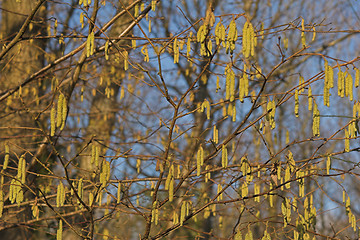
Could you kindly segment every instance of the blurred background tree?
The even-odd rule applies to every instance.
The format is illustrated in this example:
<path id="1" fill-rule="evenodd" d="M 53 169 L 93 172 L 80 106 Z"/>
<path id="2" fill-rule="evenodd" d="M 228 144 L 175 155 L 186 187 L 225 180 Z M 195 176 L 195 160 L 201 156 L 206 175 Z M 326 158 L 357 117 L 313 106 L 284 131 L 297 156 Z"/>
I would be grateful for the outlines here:
<path id="1" fill-rule="evenodd" d="M 165 237 L 179 239 L 358 239 L 359 206 L 355 200 L 359 197 L 358 180 L 359 155 L 358 124 L 360 108 L 359 95 L 358 7 L 354 1 L 285 1 L 277 0 L 229 1 L 93 0 L 52 1 L 48 0 L 1 0 L 0 103 L 0 160 L 1 165 L 0 204 L 0 239 L 157 239 Z"/>

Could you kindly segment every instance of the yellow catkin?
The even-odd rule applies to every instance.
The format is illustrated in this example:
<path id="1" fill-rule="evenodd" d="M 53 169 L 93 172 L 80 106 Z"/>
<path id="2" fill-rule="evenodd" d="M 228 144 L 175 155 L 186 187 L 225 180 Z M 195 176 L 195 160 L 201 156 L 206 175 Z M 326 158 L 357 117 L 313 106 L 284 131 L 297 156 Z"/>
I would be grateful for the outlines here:
<path id="1" fill-rule="evenodd" d="M 56 206 L 59 207 L 63 206 L 64 202 L 64 196 L 62 195 L 65 195 L 64 187 L 61 181 L 60 181 L 59 185 L 58 183 L 57 191 Z"/>
<path id="2" fill-rule="evenodd" d="M 225 28 L 221 21 L 218 21 L 220 22 L 216 25 L 215 30 L 215 37 L 216 45 L 221 46 L 220 44 L 221 42 L 224 48 L 225 46 Z"/>
<path id="3" fill-rule="evenodd" d="M 137 169 L 137 173 L 140 173 L 141 159 L 137 159 L 136 167 Z"/>
<path id="4" fill-rule="evenodd" d="M 257 183 L 255 183 L 254 186 L 254 195 L 259 195 L 260 193 L 260 185 Z M 256 201 L 254 202 L 260 202 L 260 196 L 256 196 L 254 200 Z"/>
<path id="5" fill-rule="evenodd" d="M 81 28 L 84 28 L 84 15 L 86 15 L 82 12 L 80 15 L 80 18 Z"/>
<path id="6" fill-rule="evenodd" d="M 185 220 L 186 214 L 186 203 L 187 202 L 183 201 L 181 206 L 180 217 L 180 225 L 182 226 Z"/>
<path id="7" fill-rule="evenodd" d="M 247 27 L 245 29 L 246 33 L 245 38 L 246 36 L 245 44 L 246 42 L 245 49 L 245 56 L 246 58 L 250 56 L 251 54 L 251 47 L 252 45 L 251 40 L 252 42 L 251 35 L 251 28 L 250 24 L 252 23 L 248 22 Z"/>
<path id="8" fill-rule="evenodd" d="M 22 156 L 21 156 L 20 160 L 19 165 L 21 165 L 19 170 L 20 172 L 19 176 L 21 176 L 21 183 L 24 184 L 25 184 L 26 180 L 26 163 L 24 155 Z"/>
<path id="9" fill-rule="evenodd" d="M 250 55 L 253 56 L 255 55 L 255 48 L 257 44 L 257 39 L 255 35 L 255 32 L 253 26 L 250 21 L 249 26 L 249 33 L 250 49 Z"/>
<path id="10" fill-rule="evenodd" d="M 108 52 L 109 44 L 109 40 L 107 40 L 105 44 L 105 50 L 104 51 L 105 55 L 105 59 L 108 60 L 109 58 Z"/>
<path id="11" fill-rule="evenodd" d="M 102 187 L 105 188 L 108 182 L 110 175 L 110 162 L 106 161 L 104 161 L 102 166 L 102 170 L 100 174 L 100 182 L 102 183 Z"/>
<path id="12" fill-rule="evenodd" d="M 208 27 L 205 25 L 203 25 L 199 27 L 197 34 L 197 42 L 202 43 L 205 41 L 208 31 Z"/>
<path id="13" fill-rule="evenodd" d="M 345 131 L 345 152 L 349 152 L 350 150 L 350 145 L 349 132 L 346 128 Z"/>
<path id="14" fill-rule="evenodd" d="M 8 164 L 9 162 L 10 152 L 8 142 L 5 142 L 5 154 L 3 166 L 3 170 L 7 169 Z"/>
<path id="15" fill-rule="evenodd" d="M 3 191 L 1 186 L 0 191 L 0 218 L 1 218 L 3 214 L 4 204 L 4 196 Z"/>
<path id="16" fill-rule="evenodd" d="M 312 111 L 313 105 L 313 99 L 311 86 L 309 86 L 308 91 L 308 110 L 311 111 Z"/>
<path id="17" fill-rule="evenodd" d="M 57 109 L 57 113 L 56 126 L 59 127 L 60 127 L 62 123 L 62 118 L 63 108 L 62 104 L 63 106 L 63 101 L 64 95 L 61 93 L 60 93 L 58 98 Z"/>
<path id="18" fill-rule="evenodd" d="M 243 84 L 244 90 L 244 96 L 247 96 L 249 91 L 249 82 L 248 75 L 246 71 L 247 71 L 247 66 L 245 63 L 244 68 L 243 77 L 244 83 L 243 81 L 244 86 Z"/>
<path id="19" fill-rule="evenodd" d="M 134 13 L 134 17 L 138 17 L 139 15 L 139 4 L 136 4 L 135 6 Z"/>
<path id="20" fill-rule="evenodd" d="M 217 130 L 216 125 L 214 125 L 213 130 L 213 140 L 215 144 L 218 144 L 218 128 Z"/>
<path id="21" fill-rule="evenodd" d="M 83 178 L 81 178 L 78 183 L 78 194 L 80 199 L 84 198 L 83 197 Z"/>
<path id="22" fill-rule="evenodd" d="M 329 88 L 333 88 L 334 86 L 334 76 L 333 69 L 332 67 L 328 65 L 326 70 L 328 77 L 328 86 Z"/>
<path id="23" fill-rule="evenodd" d="M 228 46 L 226 46 L 226 52 L 230 51 L 231 55 L 233 53 L 233 49 L 234 51 L 236 45 L 235 44 L 236 41 L 238 36 L 237 35 L 238 32 L 237 31 L 236 23 L 233 18 L 229 25 L 229 30 L 227 40 Z"/>
<path id="24" fill-rule="evenodd" d="M 218 184 L 217 189 L 217 193 L 218 197 L 217 200 L 220 201 L 223 199 L 222 188 L 221 184 Z"/>
<path id="25" fill-rule="evenodd" d="M 316 102 L 314 102 L 313 115 L 313 127 L 312 125 L 313 135 L 315 136 L 319 136 L 320 134 L 320 129 L 319 131 L 320 125 L 320 115 Z"/>
<path id="26" fill-rule="evenodd" d="M 129 67 L 128 54 L 129 53 L 125 50 L 123 51 L 124 63 L 124 70 L 127 71 Z"/>
<path id="27" fill-rule="evenodd" d="M 197 157 L 197 176 L 200 176 L 201 171 L 201 167 L 204 161 L 204 155 L 202 146 L 200 146 L 198 150 Z"/>
<path id="28" fill-rule="evenodd" d="M 316 31 L 315 27 L 311 28 L 313 29 L 313 34 L 312 41 L 314 41 L 316 36 Z"/>
<path id="29" fill-rule="evenodd" d="M 206 98 L 203 103 L 201 105 L 200 111 L 203 112 L 204 112 L 205 108 L 206 108 L 207 119 L 210 119 L 210 109 L 211 111 L 210 106 L 210 104 L 207 100 Z"/>
<path id="30" fill-rule="evenodd" d="M 206 171 L 205 178 L 205 182 L 209 182 L 208 181 L 211 177 L 211 175 L 210 170 L 209 172 L 210 166 L 208 165 L 206 165 L 205 170 Z"/>
<path id="31" fill-rule="evenodd" d="M 95 160 L 95 166 L 99 166 L 99 149 L 100 151 L 99 147 L 95 147 L 95 157 L 94 162 Z"/>
<path id="32" fill-rule="evenodd" d="M 225 70 L 226 80 L 226 99 L 230 99 L 231 102 L 233 102 L 235 98 L 235 74 L 232 68 L 231 64 L 228 64 Z"/>
<path id="33" fill-rule="evenodd" d="M 349 95 L 349 89 L 350 81 L 349 81 L 351 77 L 351 76 L 347 71 L 343 73 L 345 74 L 343 75 L 346 75 L 344 79 L 345 79 L 345 96 L 348 97 Z"/>
<path id="34" fill-rule="evenodd" d="M 328 62 L 325 58 L 324 63 L 324 72 L 325 78 L 324 76 L 325 87 L 329 81 L 328 80 L 329 76 L 328 73 Z"/>
<path id="35" fill-rule="evenodd" d="M 211 108 L 210 110 L 210 104 L 207 100 L 207 109 L 206 107 L 207 111 L 206 110 L 207 117 L 208 121 L 210 119 L 210 115 L 211 111 L 210 112 Z"/>
<path id="36" fill-rule="evenodd" d="M 340 67 L 339 66 L 338 77 L 338 96 L 343 97 L 344 97 L 344 92 L 345 94 L 344 87 L 344 77 L 345 73 L 341 71 Z"/>
<path id="37" fill-rule="evenodd" d="M 357 67 L 355 70 L 355 84 L 354 85 L 356 88 L 359 87 L 360 73 L 359 69 Z"/>
<path id="38" fill-rule="evenodd" d="M 325 85 L 323 89 L 324 89 L 323 92 L 324 90 L 323 94 L 324 106 L 325 106 L 329 107 L 330 105 L 330 94 L 328 86 Z"/>
<path id="39" fill-rule="evenodd" d="M 347 92 L 346 90 L 347 96 L 348 96 L 350 101 L 353 101 L 353 79 L 350 73 L 349 72 L 346 78 L 346 82 Z"/>
<path id="40" fill-rule="evenodd" d="M 239 88 L 239 98 L 241 102 L 243 102 L 243 98 L 248 95 L 249 87 L 249 83 L 248 76 L 246 72 L 247 71 L 247 67 L 245 63 L 242 77 L 240 77 Z"/>
<path id="41" fill-rule="evenodd" d="M 330 156 L 327 156 L 326 163 L 326 173 L 329 174 L 331 167 L 331 160 Z"/>
<path id="42" fill-rule="evenodd" d="M 173 40 L 173 45 L 174 59 L 174 63 L 179 63 L 179 47 L 178 40 L 176 37 L 174 41 Z"/>
<path id="43" fill-rule="evenodd" d="M 94 32 L 91 32 L 88 37 L 87 40 L 86 50 L 87 52 L 87 57 L 89 57 L 94 54 Z"/>
<path id="44" fill-rule="evenodd" d="M 242 186 L 241 189 L 241 195 L 243 198 L 247 196 L 248 196 L 248 185 L 246 181 L 245 181 Z"/>
<path id="45" fill-rule="evenodd" d="M 301 26 L 302 27 L 301 30 L 302 28 L 301 35 L 301 41 L 304 48 L 306 45 L 306 38 L 304 30 L 305 31 L 304 23 L 304 19 L 302 19 Z"/>
<path id="46" fill-rule="evenodd" d="M 229 104 L 228 106 L 227 115 L 230 116 L 231 116 L 231 115 L 233 111 L 232 108 L 233 110 L 233 104 Z"/>
<path id="47" fill-rule="evenodd" d="M 299 117 L 299 92 L 297 88 L 295 91 L 295 103 L 294 112 L 296 117 Z"/>
<path id="48" fill-rule="evenodd" d="M 157 1 L 156 0 L 152 0 L 151 3 L 151 10 L 154 11 L 156 10 L 156 3 Z"/>
<path id="49" fill-rule="evenodd" d="M 136 49 L 137 45 L 136 44 L 136 39 L 132 39 L 131 44 L 132 42 L 132 48 L 135 49 Z"/>
<path id="50" fill-rule="evenodd" d="M 250 55 L 251 51 L 250 47 L 251 49 L 251 36 L 249 36 L 249 21 L 246 21 L 243 27 L 243 46 L 242 51 L 245 58 L 248 58 Z"/>
<path id="51" fill-rule="evenodd" d="M 62 106 L 62 112 L 61 117 L 62 117 L 61 121 L 61 125 L 60 130 L 63 130 L 66 122 L 67 112 L 68 110 L 67 105 L 67 101 L 65 96 L 63 96 L 62 101 L 63 101 Z"/>
<path id="52" fill-rule="evenodd" d="M 171 179 L 169 185 L 169 202 L 172 202 L 173 201 L 174 187 L 174 177 L 171 177 Z"/>
<path id="53" fill-rule="evenodd" d="M 62 220 L 59 220 L 59 223 L 57 231 L 57 240 L 62 240 L 63 225 Z"/>
<path id="54" fill-rule="evenodd" d="M 175 225 L 179 223 L 179 216 L 178 215 L 174 210 L 173 215 L 173 225 Z"/>
<path id="55" fill-rule="evenodd" d="M 145 62 L 149 62 L 149 56 L 148 52 L 147 45 L 144 45 L 141 50 L 141 52 L 144 56 L 144 60 Z"/>
<path id="56" fill-rule="evenodd" d="M 290 136 L 289 132 L 287 129 L 286 134 L 285 144 L 289 144 L 290 138 L 289 140 Z"/>
<path id="57" fill-rule="evenodd" d="M 234 103 L 232 109 L 232 115 L 231 113 L 232 117 L 232 121 L 235 122 L 236 120 L 236 106 Z"/>
<path id="58" fill-rule="evenodd" d="M 273 194 L 271 191 L 268 196 L 269 203 L 270 207 L 273 207 L 274 203 Z M 273 188 L 271 182 L 270 185 L 270 189 L 272 189 Z"/>
<path id="59" fill-rule="evenodd" d="M 122 187 L 121 182 L 118 183 L 117 194 L 117 203 L 120 203 L 121 201 L 121 185 Z"/>
<path id="60" fill-rule="evenodd" d="M 228 156 L 227 149 L 225 145 L 222 145 L 222 167 L 225 168 L 227 167 L 228 163 Z"/>
<path id="61" fill-rule="evenodd" d="M 187 40 L 187 57 L 189 58 L 190 57 L 191 49 L 191 34 L 189 34 Z"/>
<path id="62" fill-rule="evenodd" d="M 226 78 L 224 79 L 226 80 L 225 85 L 225 91 L 226 95 L 225 98 L 228 99 L 230 98 L 230 77 L 228 77 L 229 73 L 227 72 L 230 70 L 225 69 Z"/>
<path id="63" fill-rule="evenodd" d="M 287 182 L 285 185 L 285 186 L 288 190 L 290 187 L 290 179 L 291 177 L 290 172 L 290 168 L 292 167 L 288 166 L 287 167 L 285 171 L 285 182 Z"/>
<path id="64" fill-rule="evenodd" d="M 300 76 L 299 79 L 299 92 L 300 94 L 304 92 L 304 90 L 305 90 L 303 85 L 304 83 L 304 77 Z"/>
<path id="65" fill-rule="evenodd" d="M 213 52 L 212 51 L 212 42 L 210 38 L 207 43 L 207 56 L 211 56 Z"/>
<path id="66" fill-rule="evenodd" d="M 276 108 L 275 99 L 272 101 L 268 101 L 267 107 L 266 111 L 267 109 L 268 114 L 266 116 L 267 122 L 268 120 L 271 127 L 271 129 L 274 129 L 276 127 L 275 118 L 275 114 Z"/>

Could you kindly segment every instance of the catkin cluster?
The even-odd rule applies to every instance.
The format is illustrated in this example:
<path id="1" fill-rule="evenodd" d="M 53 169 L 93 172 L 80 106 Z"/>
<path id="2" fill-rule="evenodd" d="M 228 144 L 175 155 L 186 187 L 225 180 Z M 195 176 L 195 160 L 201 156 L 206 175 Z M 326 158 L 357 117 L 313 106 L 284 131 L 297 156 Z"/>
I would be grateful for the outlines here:
<path id="1" fill-rule="evenodd" d="M 166 179 L 165 186 L 165 190 L 168 190 L 169 200 L 171 203 L 173 200 L 174 188 L 175 172 L 175 168 L 173 164 L 171 164 L 169 168 L 169 172 L 168 175 Z M 199 169 L 198 171 L 198 176 L 199 174 Z"/>
<path id="2" fill-rule="evenodd" d="M 229 99 L 231 103 L 232 102 L 235 100 L 235 74 L 233 70 L 232 71 L 232 66 L 230 62 L 225 68 L 225 73 L 226 79 L 225 77 L 226 83 L 226 99 Z"/>
<path id="3" fill-rule="evenodd" d="M 200 110 L 201 112 L 205 112 L 204 111 L 206 107 L 207 112 L 206 110 L 207 119 L 210 119 L 210 109 L 211 111 L 210 106 L 210 104 L 208 100 L 206 98 L 203 103 L 202 102 Z"/>
<path id="4" fill-rule="evenodd" d="M 87 57 L 89 57 L 94 54 L 94 49 L 95 45 L 94 38 L 94 32 L 91 32 L 88 37 L 87 39 L 86 48 Z"/>
<path id="5" fill-rule="evenodd" d="M 255 48 L 257 44 L 257 40 L 253 26 L 251 22 L 250 21 L 246 21 L 243 28 L 243 47 L 242 49 L 244 57 L 247 58 L 251 55 L 252 56 L 256 55 L 255 54 Z"/>
<path id="6" fill-rule="evenodd" d="M 15 202 L 19 204 L 23 201 L 24 196 L 23 195 L 22 185 L 24 185 L 26 180 L 26 164 L 25 157 L 26 156 L 22 155 L 19 160 L 18 165 L 17 173 L 16 177 L 11 180 L 9 192 L 9 199 L 11 203 L 14 203 Z"/>
<path id="7" fill-rule="evenodd" d="M 318 109 L 318 107 L 315 101 L 314 100 L 313 115 L 313 123 L 312 128 L 313 132 L 313 136 L 319 136 L 320 134 L 320 113 Z"/>
<path id="8" fill-rule="evenodd" d="M 247 66 L 248 65 L 244 64 L 243 74 L 242 77 L 239 78 L 239 98 L 241 102 L 243 102 L 243 98 L 248 95 L 249 89 L 249 82 L 248 75 L 246 71 L 247 71 Z"/>
<path id="9" fill-rule="evenodd" d="M 333 72 L 333 68 L 330 66 L 329 66 L 327 61 L 325 59 L 324 68 L 325 75 L 324 84 L 324 91 L 323 95 L 324 101 L 324 105 L 328 107 L 330 106 L 330 89 L 334 87 L 334 81 Z"/>
<path id="10" fill-rule="evenodd" d="M 65 201 L 65 197 L 66 189 L 61 181 L 60 182 L 58 185 L 57 190 L 56 205 L 57 207 L 61 207 L 63 206 Z"/>
<path id="11" fill-rule="evenodd" d="M 56 112 L 55 107 L 52 107 L 50 115 L 50 135 L 54 137 L 55 133 L 56 127 L 60 128 L 62 131 L 65 125 L 68 108 L 67 107 L 67 101 L 65 96 L 61 93 L 60 92 L 58 99 L 57 106 L 57 110 Z M 56 121 L 55 119 L 56 116 Z"/>
<path id="12" fill-rule="evenodd" d="M 220 22 L 216 25 L 215 30 L 215 37 L 216 45 L 219 46 L 225 47 L 226 46 L 225 43 L 226 33 L 224 25 L 223 26 L 222 21 L 218 21 Z"/>
<path id="13" fill-rule="evenodd" d="M 267 107 L 266 110 L 267 112 L 266 119 L 269 123 L 271 127 L 271 129 L 274 129 L 276 125 L 275 120 L 275 113 L 276 107 L 275 100 L 271 100 L 273 101 L 268 101 Z"/>
<path id="14" fill-rule="evenodd" d="M 85 7 L 89 6 L 91 4 L 92 0 L 79 0 L 79 5 L 83 5 Z"/>
<path id="15" fill-rule="evenodd" d="M 238 33 L 235 20 L 234 19 L 230 22 L 229 27 L 229 29 L 227 38 L 225 46 L 226 48 L 226 52 L 232 54 L 235 49 L 235 43 L 238 37 Z"/>

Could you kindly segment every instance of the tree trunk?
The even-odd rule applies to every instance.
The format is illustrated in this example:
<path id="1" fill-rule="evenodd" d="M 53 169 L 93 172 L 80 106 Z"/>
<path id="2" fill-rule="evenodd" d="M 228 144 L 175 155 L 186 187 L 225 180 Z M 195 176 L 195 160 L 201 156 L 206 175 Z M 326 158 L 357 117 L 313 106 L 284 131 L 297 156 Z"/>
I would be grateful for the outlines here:
<path id="1" fill-rule="evenodd" d="M 34 139 L 39 132 L 35 130 L 38 126 L 34 120 L 35 116 L 33 110 L 34 100 L 38 93 L 31 92 L 39 87 L 36 82 L 25 89 L 23 89 L 8 98 L 7 102 L 0 107 L 1 114 L 0 121 L 1 128 L 0 133 L 0 148 L 3 152 L 5 140 L 10 147 L 10 158 L 17 162 L 20 155 L 27 153 L 34 153 L 38 145 Z M 43 67 L 44 63 L 44 52 L 46 40 L 31 39 L 45 30 L 46 4 L 43 4 L 37 12 L 21 39 L 14 46 L 0 61 L 0 90 L 5 91 L 18 86 L 31 74 Z M 19 1 L 11 0 L 2 0 L 2 7 L 1 32 L 0 43 L 2 46 L 6 45 L 15 37 L 29 15 L 31 14 L 38 2 L 33 0 L 23 0 Z M 27 239 L 31 234 L 30 228 L 25 228 L 20 226 L 0 232 L 0 239 Z M 24 210 L 17 212 L 7 212 L 0 223 L 2 227 L 6 226 L 12 222 L 22 222 L 32 217 L 30 209 Z M 5 183 L 10 180 L 5 177 Z M 31 155 L 26 154 L 25 158 Z M 3 155 L 0 160 L 3 161 Z"/>

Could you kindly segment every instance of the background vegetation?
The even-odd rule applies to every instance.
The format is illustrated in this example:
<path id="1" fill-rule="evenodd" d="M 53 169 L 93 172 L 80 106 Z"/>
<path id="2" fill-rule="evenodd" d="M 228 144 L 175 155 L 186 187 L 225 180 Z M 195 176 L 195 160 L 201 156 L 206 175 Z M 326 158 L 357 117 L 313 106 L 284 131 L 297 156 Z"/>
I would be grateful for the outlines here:
<path id="1" fill-rule="evenodd" d="M 324 239 L 358 239 L 360 207 L 356 200 L 360 197 L 359 178 L 359 49 L 359 19 L 357 1 L 349 0 L 332 1 L 234 0 L 174 0 L 170 1 L 112 0 L 1 0 L 0 101 L 0 159 L 1 166 L 0 199 L 0 239 L 7 239 Z"/>

